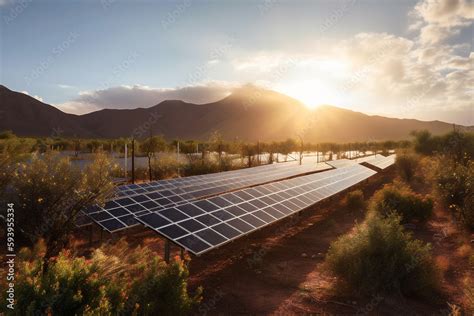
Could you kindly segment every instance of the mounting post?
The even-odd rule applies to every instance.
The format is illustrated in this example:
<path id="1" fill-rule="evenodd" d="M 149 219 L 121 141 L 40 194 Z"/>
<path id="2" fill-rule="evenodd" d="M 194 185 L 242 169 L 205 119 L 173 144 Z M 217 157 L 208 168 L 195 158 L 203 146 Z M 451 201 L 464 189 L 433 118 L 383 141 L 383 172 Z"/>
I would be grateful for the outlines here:
<path id="1" fill-rule="evenodd" d="M 135 182 L 135 141 L 133 137 L 132 142 L 132 184 L 136 183 Z"/>

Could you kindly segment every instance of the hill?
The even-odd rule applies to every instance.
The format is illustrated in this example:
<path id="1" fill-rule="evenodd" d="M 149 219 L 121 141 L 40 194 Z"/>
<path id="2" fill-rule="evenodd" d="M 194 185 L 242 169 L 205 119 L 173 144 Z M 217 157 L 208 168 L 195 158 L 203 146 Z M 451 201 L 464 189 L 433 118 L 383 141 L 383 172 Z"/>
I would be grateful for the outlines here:
<path id="1" fill-rule="evenodd" d="M 322 106 L 314 110 L 310 110 L 297 100 L 273 91 L 260 89 L 248 85 L 236 90 L 229 96 L 216 102 L 198 105 L 177 100 L 164 101 L 152 107 L 122 110 L 106 109 L 82 115 L 67 114 L 50 105 L 39 101 L 25 94 L 10 90 L 0 85 L 0 130 L 12 130 L 15 134 L 25 136 L 64 136 L 110 138 L 134 136 L 140 138 L 148 136 L 150 126 L 154 135 L 161 134 L 168 139 L 207 139 L 212 132 L 219 131 L 227 140 L 238 139 L 254 141 L 282 140 L 290 137 L 295 138 L 301 135 L 308 142 L 342 142 L 376 140 L 396 140 L 408 138 L 411 131 L 426 129 L 437 135 L 452 130 L 452 124 L 438 121 L 427 122 L 411 119 L 398 119 L 379 116 L 370 116 L 365 114 L 331 106 Z"/>

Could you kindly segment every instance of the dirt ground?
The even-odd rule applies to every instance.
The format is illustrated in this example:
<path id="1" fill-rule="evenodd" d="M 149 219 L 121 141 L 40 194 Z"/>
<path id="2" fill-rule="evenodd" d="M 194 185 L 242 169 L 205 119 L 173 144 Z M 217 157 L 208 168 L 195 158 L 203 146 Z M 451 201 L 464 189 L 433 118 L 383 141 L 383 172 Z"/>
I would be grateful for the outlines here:
<path id="1" fill-rule="evenodd" d="M 451 221 L 448 212 L 437 204 L 433 217 L 426 225 L 411 228 L 416 238 L 432 243 L 434 256 L 441 273 L 441 293 L 429 300 L 423 300 L 398 296 L 357 297 L 334 289 L 335 279 L 326 273 L 322 262 L 331 242 L 341 235 L 351 230 L 357 221 L 361 222 L 365 215 L 363 211 L 351 213 L 345 209 L 342 202 L 346 191 L 297 215 L 274 224 L 199 257 L 192 257 L 189 263 L 190 273 L 189 288 L 192 293 L 199 286 L 204 287 L 203 302 L 195 312 L 199 315 L 416 315 L 449 315 L 448 303 L 463 306 L 466 301 L 464 281 L 472 275 L 469 257 L 472 252 L 470 244 L 471 236 L 459 230 Z M 163 255 L 164 241 L 153 232 L 137 228 L 126 232 L 122 236 L 114 234 L 113 238 L 126 237 L 130 243 L 146 245 Z M 376 190 L 395 179 L 393 167 L 358 185 L 368 200 Z M 93 248 L 101 243 L 100 234 L 95 229 Z M 89 233 L 83 233 L 82 246 L 88 244 Z M 172 247 L 172 257 L 180 254 L 178 247 Z M 102 242 L 111 238 L 103 234 Z M 417 191 L 428 191 L 422 187 Z"/>

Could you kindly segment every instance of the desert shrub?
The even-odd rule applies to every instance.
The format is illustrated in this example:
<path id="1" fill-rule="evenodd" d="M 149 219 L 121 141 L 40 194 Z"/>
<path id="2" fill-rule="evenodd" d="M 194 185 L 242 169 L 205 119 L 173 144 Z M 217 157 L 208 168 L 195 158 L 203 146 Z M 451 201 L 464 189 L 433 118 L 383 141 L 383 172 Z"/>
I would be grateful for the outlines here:
<path id="1" fill-rule="evenodd" d="M 365 208 L 365 204 L 364 195 L 362 191 L 360 190 L 354 190 L 356 191 L 349 192 L 346 197 L 344 203 L 347 209 L 352 212 L 359 211 Z"/>
<path id="2" fill-rule="evenodd" d="M 418 164 L 418 159 L 415 155 L 403 154 L 402 155 L 398 155 L 396 159 L 395 165 L 400 176 L 404 181 L 408 182 L 412 181 L 415 175 Z"/>
<path id="3" fill-rule="evenodd" d="M 474 229 L 474 163 L 472 160 L 469 164 L 465 165 L 451 161 L 439 161 L 435 174 L 435 180 L 436 190 L 444 203 L 453 213 L 458 219 L 469 227 Z"/>
<path id="4" fill-rule="evenodd" d="M 372 212 L 379 214 L 383 216 L 387 216 L 394 212 L 398 213 L 402 218 L 402 222 L 409 222 L 415 219 L 421 221 L 426 221 L 431 216 L 433 208 L 433 200 L 429 197 L 424 197 L 415 193 L 407 186 L 401 183 L 396 183 L 394 184 L 386 185 L 380 190 L 375 193 L 371 200 L 369 210 Z"/>
<path id="5" fill-rule="evenodd" d="M 189 297 L 187 290 L 187 285 L 188 271 L 182 262 L 176 261 L 167 265 L 160 260 L 155 259 L 148 264 L 143 270 L 143 277 L 133 283 L 129 296 L 129 304 L 126 311 L 131 312 L 135 310 L 144 315 L 187 315 L 191 309 L 199 300 L 199 296 Z"/>
<path id="6" fill-rule="evenodd" d="M 47 246 L 47 257 L 55 255 L 64 245 L 69 235 L 76 226 L 75 220 L 81 209 L 104 199 L 113 187 L 110 175 L 111 163 L 105 155 L 101 154 L 96 155 L 93 162 L 81 170 L 78 166 L 73 166 L 67 158 L 62 157 L 55 153 L 49 153 L 42 155 L 33 155 L 30 161 L 18 164 L 8 184 L 0 196 L 0 201 L 14 203 L 16 214 L 15 218 L 17 227 L 22 228 L 17 230 L 17 235 L 32 244 L 36 243 L 38 239 L 43 238 Z"/>
<path id="7" fill-rule="evenodd" d="M 16 215 L 16 226 L 22 228 L 16 231 L 18 235 L 33 244 L 41 238 L 45 240 L 47 247 L 46 257 L 54 256 L 65 244 L 69 235 L 76 226 L 75 220 L 80 210 L 97 202 L 104 200 L 113 187 L 110 175 L 112 165 L 109 159 L 103 154 L 97 154 L 92 162 L 82 170 L 78 167 L 71 164 L 69 159 L 61 157 L 56 153 L 49 153 L 42 155 L 34 155 L 29 162 L 19 164 L 8 186 L 4 195 L 0 196 L 0 200 L 4 199 L 10 203 L 14 203 Z"/>
<path id="8" fill-rule="evenodd" d="M 43 273 L 41 257 L 46 250 L 43 243 L 39 242 L 32 250 L 24 248 L 19 253 L 15 290 L 15 314 L 22 315 L 42 314 L 65 315 L 185 315 L 200 301 L 201 288 L 194 297 L 188 296 L 187 287 L 188 270 L 182 261 L 176 260 L 169 265 L 148 249 L 139 247 L 131 249 L 126 242 L 121 241 L 114 245 L 108 245 L 94 251 L 89 259 L 73 256 L 70 251 L 61 251 L 57 257 L 51 259 L 48 270 Z M 7 315 L 13 312 L 2 305 L 3 310 Z M 0 282 L 5 282 L 3 277 Z"/>
<path id="9" fill-rule="evenodd" d="M 162 154 L 160 157 L 152 161 L 151 166 L 152 164 L 152 169 L 153 179 L 157 180 L 158 179 L 165 179 L 175 177 L 178 175 L 178 169 L 182 167 L 182 166 L 176 159 L 175 155 Z"/>
<path id="10" fill-rule="evenodd" d="M 425 130 L 423 131 L 416 131 L 412 132 L 412 136 L 414 136 L 414 148 L 417 153 L 428 155 L 432 155 L 436 153 L 448 156 L 455 161 L 464 165 L 467 165 L 474 157 L 474 133 L 470 132 L 464 132 L 456 130 L 441 136 L 432 136 L 430 132 Z"/>
<path id="11" fill-rule="evenodd" d="M 326 257 L 326 264 L 328 268 L 342 283 L 353 291 L 366 295 L 380 293 L 401 292 L 408 295 L 412 294 L 422 296 L 429 295 L 436 287 L 437 274 L 434 268 L 430 245 L 418 240 L 414 240 L 411 234 L 406 232 L 400 224 L 400 217 L 394 214 L 384 217 L 376 214 L 373 216 L 369 216 L 364 223 L 357 225 L 354 232 L 344 235 L 332 243 Z"/>

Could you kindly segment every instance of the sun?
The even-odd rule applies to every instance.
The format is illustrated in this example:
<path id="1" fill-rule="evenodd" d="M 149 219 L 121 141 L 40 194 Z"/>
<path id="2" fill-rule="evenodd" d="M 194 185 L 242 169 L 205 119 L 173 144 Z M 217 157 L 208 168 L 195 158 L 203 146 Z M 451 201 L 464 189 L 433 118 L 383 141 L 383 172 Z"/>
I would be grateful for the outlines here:
<path id="1" fill-rule="evenodd" d="M 309 79 L 298 82 L 288 83 L 282 87 L 282 92 L 304 103 L 308 108 L 313 109 L 322 104 L 341 105 L 345 103 L 345 95 L 342 91 L 338 91 L 337 87 L 331 85 L 318 79 Z"/>
<path id="2" fill-rule="evenodd" d="M 319 60 L 309 64 L 304 67 L 299 69 L 289 77 L 278 85 L 277 89 L 282 92 L 304 103 L 307 107 L 312 109 L 322 104 L 342 105 L 348 102 L 346 92 L 342 87 L 348 72 L 346 63 L 334 60 Z"/>

